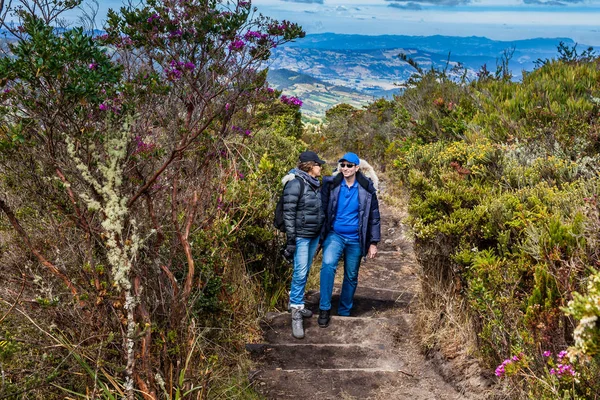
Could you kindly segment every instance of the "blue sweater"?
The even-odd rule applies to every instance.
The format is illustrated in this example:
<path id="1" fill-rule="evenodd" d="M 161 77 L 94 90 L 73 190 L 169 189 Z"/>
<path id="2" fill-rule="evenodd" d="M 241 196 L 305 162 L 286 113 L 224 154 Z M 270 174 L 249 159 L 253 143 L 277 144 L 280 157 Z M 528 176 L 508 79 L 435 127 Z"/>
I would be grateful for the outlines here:
<path id="1" fill-rule="evenodd" d="M 338 234 L 350 240 L 359 240 L 359 194 L 358 183 L 356 179 L 352 186 L 348 187 L 345 181 L 342 181 L 339 194 L 337 208 L 336 217 L 333 226 L 333 230 Z"/>

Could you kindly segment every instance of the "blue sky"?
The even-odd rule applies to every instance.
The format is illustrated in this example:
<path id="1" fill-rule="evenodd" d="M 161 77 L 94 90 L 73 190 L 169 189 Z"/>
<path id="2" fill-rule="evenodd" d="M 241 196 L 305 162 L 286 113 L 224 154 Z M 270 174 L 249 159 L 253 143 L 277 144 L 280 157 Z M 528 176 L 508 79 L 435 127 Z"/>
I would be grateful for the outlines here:
<path id="1" fill-rule="evenodd" d="M 308 33 L 328 32 L 366 34 L 370 35 L 389 34 L 426 36 L 437 34 L 455 36 L 483 36 L 496 40 L 512 40 L 537 37 L 568 37 L 579 43 L 600 46 L 600 0 L 479 0 L 446 0 L 410 1 L 398 0 L 394 1 L 378 0 L 256 0 L 252 3 L 264 14 L 275 18 L 292 20 L 301 24 Z"/>
<path id="2" fill-rule="evenodd" d="M 388 34 L 426 36 L 439 34 L 453 36 L 482 36 L 497 40 L 514 40 L 538 37 L 553 37 L 570 38 L 581 44 L 600 46 L 600 0 L 396 0 L 255 0 L 251 2 L 262 14 L 278 19 L 285 19 L 300 23 L 308 33 L 332 32 L 337 33 L 374 35 Z M 100 0 L 99 20 L 106 15 L 107 8 L 120 8 L 123 0 Z"/>

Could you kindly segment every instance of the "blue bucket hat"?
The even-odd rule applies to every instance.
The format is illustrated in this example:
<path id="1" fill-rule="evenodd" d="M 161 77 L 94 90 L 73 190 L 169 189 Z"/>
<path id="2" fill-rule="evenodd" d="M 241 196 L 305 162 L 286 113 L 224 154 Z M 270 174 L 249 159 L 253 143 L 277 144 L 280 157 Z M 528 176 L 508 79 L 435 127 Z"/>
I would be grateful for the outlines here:
<path id="1" fill-rule="evenodd" d="M 354 153 L 350 152 L 348 152 L 341 157 L 338 162 L 345 161 L 352 163 L 356 165 L 359 165 L 360 161 L 359 157 Z"/>

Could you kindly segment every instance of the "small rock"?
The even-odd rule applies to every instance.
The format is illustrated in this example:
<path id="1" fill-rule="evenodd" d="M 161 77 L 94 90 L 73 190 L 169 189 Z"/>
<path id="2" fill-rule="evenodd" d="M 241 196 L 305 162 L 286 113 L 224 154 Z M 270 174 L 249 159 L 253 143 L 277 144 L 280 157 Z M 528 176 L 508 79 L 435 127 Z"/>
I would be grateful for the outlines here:
<path id="1" fill-rule="evenodd" d="M 387 239 L 383 242 L 386 244 L 392 244 L 393 242 L 393 240 L 391 239 Z"/>

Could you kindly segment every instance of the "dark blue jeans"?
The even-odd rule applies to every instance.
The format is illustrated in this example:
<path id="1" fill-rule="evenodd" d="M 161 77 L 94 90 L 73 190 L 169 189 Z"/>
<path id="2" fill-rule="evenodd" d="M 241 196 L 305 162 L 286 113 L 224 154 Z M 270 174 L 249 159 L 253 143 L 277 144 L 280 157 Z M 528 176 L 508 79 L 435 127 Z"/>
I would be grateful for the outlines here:
<path id="1" fill-rule="evenodd" d="M 361 259 L 361 253 L 360 242 L 357 240 L 349 240 L 331 231 L 326 238 L 323 244 L 323 252 L 322 265 L 320 273 L 320 310 L 331 310 L 331 301 L 334 283 L 335 275 L 340 258 L 344 255 L 344 276 L 338 309 L 338 315 L 345 316 L 349 316 L 353 305 L 353 299 L 356 289 L 358 281 L 358 275 Z"/>

